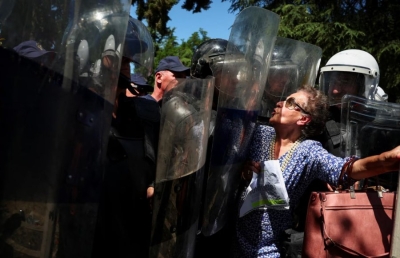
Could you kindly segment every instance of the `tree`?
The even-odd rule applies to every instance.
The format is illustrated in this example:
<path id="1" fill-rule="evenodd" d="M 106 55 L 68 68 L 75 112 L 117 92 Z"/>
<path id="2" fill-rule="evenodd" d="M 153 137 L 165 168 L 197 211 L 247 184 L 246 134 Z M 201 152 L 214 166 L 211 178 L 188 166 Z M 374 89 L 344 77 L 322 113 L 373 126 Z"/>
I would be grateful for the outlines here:
<path id="1" fill-rule="evenodd" d="M 342 50 L 354 48 L 365 50 L 370 53 L 377 59 L 381 71 L 380 84 L 389 95 L 389 102 L 400 102 L 400 66 L 400 29 L 400 19 L 395 19 L 400 11 L 400 2 L 388 0 L 285 0 L 231 0 L 230 12 L 238 12 L 249 6 L 257 6 L 271 10 L 280 15 L 281 21 L 278 36 L 299 40 L 320 46 L 324 50 L 321 64 L 325 64 L 329 57 Z M 159 36 L 167 35 L 168 28 L 164 27 L 169 18 L 167 14 L 176 2 L 167 2 L 160 4 L 169 8 L 149 9 L 143 17 L 153 20 L 149 24 L 151 30 L 157 30 Z M 208 0 L 186 0 L 182 6 L 183 9 L 194 12 L 206 11 L 212 2 Z"/>
<path id="2" fill-rule="evenodd" d="M 400 102 L 400 69 L 397 64 L 400 60 L 400 31 L 396 28 L 400 27 L 400 19 L 395 19 L 400 10 L 400 5 L 399 1 L 381 0 L 303 0 L 284 1 L 270 0 L 254 0 L 246 3 L 239 0 L 232 0 L 232 11 L 240 11 L 251 4 L 269 9 L 280 15 L 281 21 L 278 36 L 299 40 L 320 46 L 324 50 L 321 64 L 325 64 L 329 57 L 342 50 L 355 48 L 364 50 L 370 53 L 377 59 L 381 71 L 380 84 L 389 95 L 389 102 Z"/>
<path id="3" fill-rule="evenodd" d="M 194 53 L 199 45 L 204 41 L 211 39 L 207 35 L 206 31 L 200 28 L 199 32 L 195 32 L 189 37 L 187 41 L 181 40 L 180 45 L 176 40 L 176 36 L 173 35 L 174 27 L 170 32 L 170 34 L 165 39 L 160 42 L 156 43 L 156 48 L 155 46 L 156 51 L 154 63 L 155 67 L 157 66 L 160 60 L 167 56 L 178 56 L 184 65 L 190 67 L 191 65 L 191 60 Z M 151 83 L 154 81 L 154 77 L 152 76 L 147 80 Z"/>
<path id="4" fill-rule="evenodd" d="M 148 1 L 146 2 L 142 0 L 132 0 L 132 6 L 137 5 L 136 13 L 138 20 L 146 20 L 153 38 L 157 41 L 171 34 L 171 29 L 166 26 L 167 22 L 172 19 L 167 15 L 171 11 L 172 7 L 179 3 L 179 0 L 162 0 Z M 194 13 L 200 12 L 203 10 L 208 10 L 212 1 L 208 0 L 185 0 L 181 7 L 185 9 Z"/>
<path id="5" fill-rule="evenodd" d="M 15 46 L 23 41 L 31 39 L 36 40 L 41 43 L 44 48 L 49 50 L 51 46 L 61 43 L 59 42 L 55 42 L 55 39 L 61 39 L 65 29 L 67 26 L 68 19 L 64 18 L 68 15 L 68 9 L 63 5 L 61 0 L 57 0 L 53 1 L 45 0 L 38 2 L 23 0 L 16 0 L 11 6 L 7 6 L 9 12 L 4 23 L 0 29 L 1 35 L 5 40 L 7 46 Z M 57 6 L 60 8 L 51 8 Z M 15 31 L 19 31 L 18 35 Z"/>
<path id="6" fill-rule="evenodd" d="M 293 4 L 289 4 L 276 7 L 272 10 L 281 16 L 280 30 L 278 35 L 303 41 L 320 46 L 323 50 L 323 56 L 321 64 L 325 64 L 329 57 L 342 50 L 355 48 L 364 50 L 370 53 L 376 58 L 379 65 L 381 74 L 380 81 L 380 85 L 389 95 L 389 101 L 394 102 L 400 102 L 400 69 L 397 65 L 400 60 L 400 33 L 397 28 L 400 26 L 400 20 L 395 18 L 400 9 L 400 3 L 386 0 L 379 0 L 363 1 L 359 0 L 337 1 L 293 1 Z"/>
<path id="7" fill-rule="evenodd" d="M 159 61 L 166 56 L 172 55 L 179 56 L 179 57 L 184 65 L 189 66 L 191 65 L 191 60 L 194 53 L 199 45 L 204 41 L 210 39 L 207 35 L 207 32 L 200 28 L 199 32 L 195 32 L 189 37 L 187 41 L 181 39 L 181 43 L 179 45 L 176 41 L 176 36 L 173 35 L 174 27 L 171 32 L 170 36 L 156 46 L 156 55 L 155 62 L 157 65 Z"/>

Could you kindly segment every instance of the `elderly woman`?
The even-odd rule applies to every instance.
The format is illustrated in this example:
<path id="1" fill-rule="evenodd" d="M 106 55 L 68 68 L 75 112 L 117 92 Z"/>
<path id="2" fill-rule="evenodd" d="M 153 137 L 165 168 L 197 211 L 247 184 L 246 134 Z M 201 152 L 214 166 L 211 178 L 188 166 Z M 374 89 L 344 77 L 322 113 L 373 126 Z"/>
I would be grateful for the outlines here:
<path id="1" fill-rule="evenodd" d="M 236 225 L 236 232 L 232 257 L 280 257 L 281 248 L 280 243 L 284 235 L 284 230 L 291 227 L 292 223 L 291 211 L 309 184 L 316 178 L 320 179 L 332 185 L 337 185 L 338 179 L 343 167 L 349 168 L 346 174 L 351 178 L 357 180 L 396 170 L 399 168 L 400 156 L 400 146 L 381 154 L 360 159 L 354 157 L 340 158 L 329 153 L 317 142 L 306 138 L 320 133 L 323 128 L 327 112 L 327 99 L 322 92 L 308 86 L 304 86 L 290 96 L 284 101 L 278 102 L 270 119 L 270 126 L 259 125 L 254 134 L 251 144 L 249 156 L 250 161 L 246 165 L 241 177 L 249 183 L 253 176 L 251 172 L 260 173 L 261 165 L 264 161 L 278 160 L 277 171 L 282 174 L 289 199 L 289 209 L 268 209 L 262 208 L 254 209 L 237 220 Z M 241 205 L 246 194 L 243 194 Z M 353 165 L 348 166 L 349 160 Z"/>

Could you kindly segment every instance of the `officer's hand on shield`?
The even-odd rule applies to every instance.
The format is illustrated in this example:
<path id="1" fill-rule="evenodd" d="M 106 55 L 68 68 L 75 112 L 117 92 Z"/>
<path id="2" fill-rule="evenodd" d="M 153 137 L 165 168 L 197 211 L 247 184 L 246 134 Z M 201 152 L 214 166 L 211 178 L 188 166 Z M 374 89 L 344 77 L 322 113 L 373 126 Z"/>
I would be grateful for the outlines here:
<path id="1" fill-rule="evenodd" d="M 148 201 L 149 207 L 149 211 L 152 212 L 153 208 L 153 201 L 154 197 L 153 199 L 154 193 L 154 186 L 149 186 L 147 189 L 147 196 L 146 196 Z"/>
<path id="2" fill-rule="evenodd" d="M 153 197 L 154 195 L 154 188 L 155 187 L 151 186 L 147 188 L 147 199 L 149 199 Z"/>

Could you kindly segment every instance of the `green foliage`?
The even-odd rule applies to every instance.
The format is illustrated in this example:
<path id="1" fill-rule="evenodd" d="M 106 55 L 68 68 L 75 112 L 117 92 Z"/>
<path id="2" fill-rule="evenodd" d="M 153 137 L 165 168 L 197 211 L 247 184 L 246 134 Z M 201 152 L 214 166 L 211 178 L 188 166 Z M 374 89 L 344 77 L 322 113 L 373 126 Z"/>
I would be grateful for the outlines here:
<path id="1" fill-rule="evenodd" d="M 172 56 L 170 55 L 178 56 L 181 60 L 184 65 L 190 66 L 192 56 L 198 45 L 209 38 L 207 35 L 207 32 L 200 28 L 199 32 L 195 32 L 189 37 L 187 41 L 182 39 L 180 43 L 177 42 L 177 38 L 173 35 L 174 29 L 172 29 L 171 35 L 164 40 L 158 44 L 156 48 L 157 50 L 155 58 L 155 64 L 158 64 L 159 61 L 166 56 Z"/>
<path id="2" fill-rule="evenodd" d="M 9 5 L 3 5 L 2 8 L 9 8 L 9 15 L 7 18 L 7 23 L 14 25 L 11 27 L 6 26 L 1 28 L 1 38 L 4 38 L 4 45 L 14 46 L 28 39 L 34 39 L 42 44 L 45 49 L 49 49 L 51 47 L 60 43 L 61 42 L 55 42 L 55 39 L 61 39 L 67 25 L 68 21 L 65 17 L 68 12 L 68 6 L 64 5 L 64 1 L 58 0 L 51 1 L 49 0 L 38 1 L 40 2 L 25 0 L 15 0 L 14 2 L 10 2 Z M 52 6 L 58 6 L 58 8 L 52 8 Z M 17 34 L 14 32 L 16 31 L 20 32 Z"/>
<path id="3" fill-rule="evenodd" d="M 180 43 L 177 42 L 177 38 L 173 34 L 175 29 L 173 28 L 170 33 L 170 35 L 160 42 L 156 44 L 156 50 L 154 62 L 155 69 L 160 60 L 167 56 L 178 56 L 184 65 L 190 67 L 191 65 L 191 60 L 194 53 L 199 45 L 204 41 L 210 39 L 207 35 L 207 32 L 200 27 L 199 32 L 195 32 L 185 41 L 183 38 Z M 154 77 L 152 75 L 148 80 L 151 84 L 154 80 Z"/>
<path id="4" fill-rule="evenodd" d="M 131 2 L 133 6 L 136 5 L 136 15 L 139 20 L 146 20 L 153 38 L 157 41 L 161 41 L 165 38 L 171 35 L 171 29 L 166 26 L 168 21 L 172 20 L 168 15 L 172 8 L 179 3 L 179 0 L 158 0 L 152 1 L 136 0 L 132 0 Z M 194 13 L 198 13 L 204 10 L 208 10 L 212 1 L 210 0 L 184 0 L 182 8 L 188 11 L 192 11 Z"/>
<path id="5" fill-rule="evenodd" d="M 376 55 L 378 62 L 380 61 L 381 78 L 387 83 L 386 91 L 390 97 L 395 96 L 391 100 L 395 102 L 400 103 L 400 73 L 399 69 L 400 59 L 400 40 L 397 39 L 392 41 L 385 43 L 387 44 L 383 48 L 379 49 L 377 55 Z"/>
<path id="6" fill-rule="evenodd" d="M 359 48 L 359 41 L 365 36 L 364 32 L 353 29 L 345 23 L 337 21 L 333 21 L 331 15 L 333 13 L 333 9 L 328 9 L 322 12 L 316 12 L 316 5 L 299 5 L 289 4 L 274 9 L 273 11 L 280 15 L 281 19 L 278 36 L 295 39 L 319 46 L 323 49 L 322 64 L 327 62 L 330 57 L 341 50 L 353 48 Z M 343 44 L 345 41 L 347 46 L 343 49 Z"/>
<path id="7" fill-rule="evenodd" d="M 161 39 L 165 36 L 170 34 L 171 32 L 169 28 L 168 29 L 166 25 L 170 18 L 168 14 L 174 5 L 178 4 L 179 0 L 161 0 L 149 1 L 145 2 L 142 0 L 132 0 L 132 5 L 137 4 L 136 14 L 138 15 L 138 20 L 146 19 L 148 26 L 153 38 L 157 41 L 161 38 Z"/>
<path id="8" fill-rule="evenodd" d="M 400 10 L 400 3 L 395 3 L 385 0 L 365 1 L 332 1 L 328 0 L 324 1 L 300 1 L 296 0 L 289 4 L 278 6 L 271 10 L 280 15 L 281 21 L 278 35 L 282 37 L 292 38 L 320 46 L 323 51 L 321 66 L 325 64 L 331 56 L 340 51 L 347 49 L 361 49 L 371 53 L 377 60 L 381 70 L 380 85 L 389 95 L 389 101 L 396 102 L 400 102 L 400 69 L 397 65 L 400 60 L 400 33 L 398 29 L 400 22 L 396 17 Z"/>
<path id="9" fill-rule="evenodd" d="M 182 8 L 187 10 L 189 11 L 193 10 L 193 13 L 197 13 L 202 11 L 202 9 L 207 10 L 210 8 L 210 4 L 213 2 L 209 0 L 185 0 L 183 6 L 182 4 Z"/>
<path id="10" fill-rule="evenodd" d="M 397 16 L 400 12 L 400 1 L 386 0 L 262 0 L 228 0 L 232 3 L 229 12 L 238 12 L 249 6 L 257 6 L 271 10 L 280 15 L 281 19 L 279 31 L 279 36 L 298 40 L 320 46 L 323 51 L 321 66 L 325 64 L 331 56 L 340 51 L 348 49 L 361 49 L 371 53 L 377 60 L 381 70 L 380 85 L 389 95 L 389 101 L 400 101 L 400 69 L 398 65 L 400 61 L 400 20 Z M 168 12 L 177 1 L 165 0 L 156 0 L 156 2 L 143 3 L 141 6 L 146 9 L 144 17 L 149 21 L 149 25 L 156 42 L 162 42 L 159 48 L 170 47 L 175 47 L 167 50 L 181 56 L 186 65 L 189 59 L 191 51 L 195 51 L 189 45 L 198 45 L 198 41 L 188 44 L 183 41 L 179 43 L 175 40 L 171 40 L 178 45 L 167 44 L 165 39 L 174 34 L 165 25 L 169 19 Z M 208 0 L 185 0 L 182 6 L 186 10 L 196 12 L 207 10 L 212 2 Z M 162 57 L 165 53 L 161 52 L 156 55 Z M 134 0 L 134 2 L 139 5 L 139 1 Z M 178 49 L 181 44 L 183 49 Z"/>

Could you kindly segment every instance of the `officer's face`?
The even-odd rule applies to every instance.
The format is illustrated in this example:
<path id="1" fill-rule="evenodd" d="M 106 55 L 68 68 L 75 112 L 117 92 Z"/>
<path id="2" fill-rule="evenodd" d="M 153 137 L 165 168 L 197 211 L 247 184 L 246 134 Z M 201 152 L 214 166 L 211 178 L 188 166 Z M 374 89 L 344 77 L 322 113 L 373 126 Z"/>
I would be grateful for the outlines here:
<path id="1" fill-rule="evenodd" d="M 181 78 L 186 78 L 186 73 L 182 72 L 175 72 L 167 70 L 163 70 L 156 73 L 155 76 L 156 81 L 159 87 L 160 88 L 164 91 L 166 91 L 175 85 L 174 82 Z"/>
<path id="2" fill-rule="evenodd" d="M 267 86 L 266 90 L 273 96 L 280 96 L 285 89 L 287 84 L 288 84 L 289 78 L 286 76 L 282 76 L 284 75 L 280 76 L 276 76 L 268 77 Z"/>
<path id="3" fill-rule="evenodd" d="M 129 78 L 130 78 L 130 60 L 128 58 L 124 57 L 122 57 L 121 65 L 120 69 L 120 73 Z"/>
<path id="4" fill-rule="evenodd" d="M 292 90 L 289 86 L 294 86 L 294 82 L 292 80 L 293 76 L 287 71 L 283 69 L 282 70 L 278 69 L 272 69 L 269 73 L 267 78 L 267 82 L 264 93 L 264 98 L 270 107 L 274 107 L 277 102 L 285 99 L 288 94 L 290 94 Z"/>
<path id="5" fill-rule="evenodd" d="M 220 90 L 225 91 L 229 91 L 229 89 L 234 89 L 235 85 L 239 82 L 238 76 L 239 78 L 239 71 L 236 69 L 234 69 L 230 68 L 232 69 L 219 70 L 214 74 L 213 75 L 215 78 L 215 86 Z"/>
<path id="6" fill-rule="evenodd" d="M 357 80 L 357 75 L 356 73 L 346 72 L 330 72 L 332 73 L 329 82 L 329 90 L 328 94 L 331 100 L 332 100 L 336 103 L 341 102 L 341 98 L 346 94 L 353 95 L 357 95 L 358 91 Z"/>

